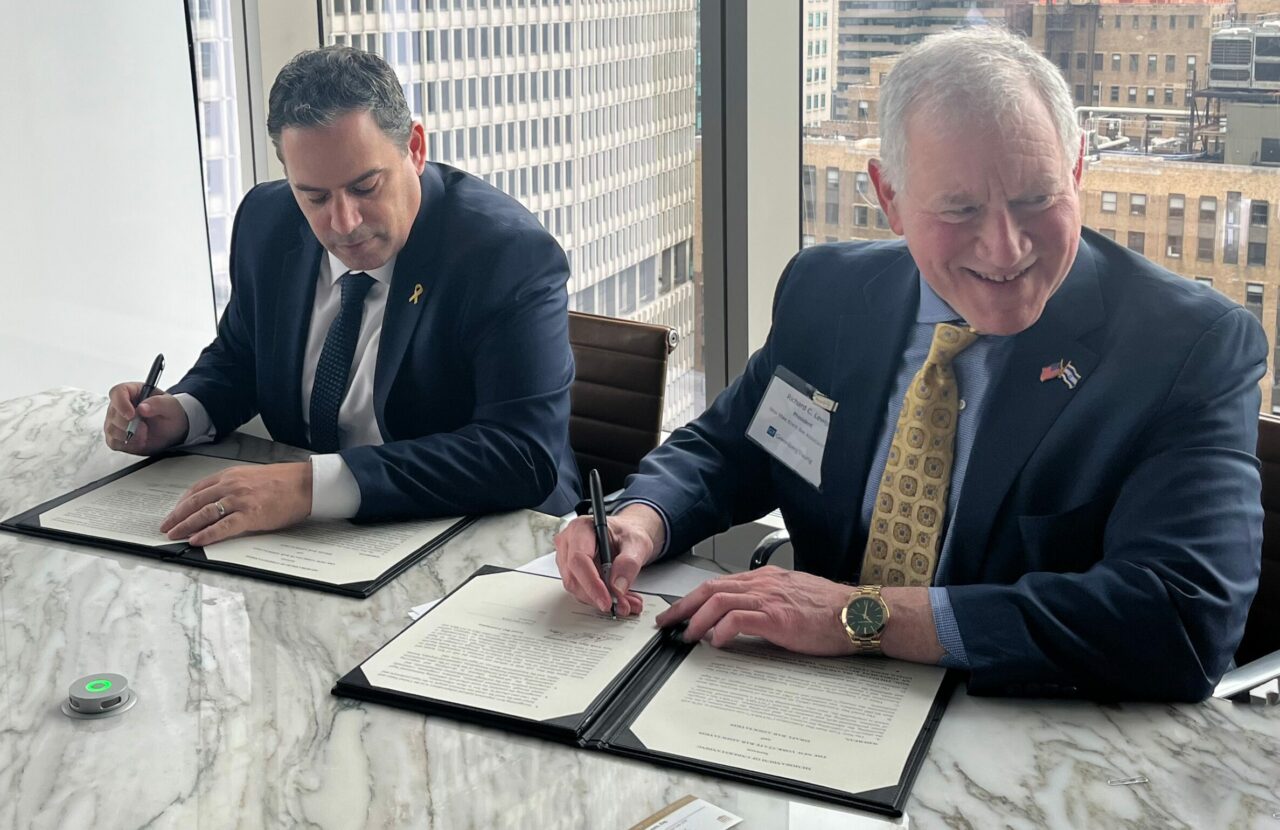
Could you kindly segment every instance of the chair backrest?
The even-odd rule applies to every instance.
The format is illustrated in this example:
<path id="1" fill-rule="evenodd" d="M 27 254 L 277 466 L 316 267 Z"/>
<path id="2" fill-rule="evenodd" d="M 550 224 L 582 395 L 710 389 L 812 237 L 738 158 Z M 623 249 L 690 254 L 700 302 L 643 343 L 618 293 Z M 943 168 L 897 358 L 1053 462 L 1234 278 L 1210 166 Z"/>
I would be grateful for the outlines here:
<path id="1" fill-rule="evenodd" d="M 1264 516 L 1261 573 L 1258 592 L 1251 607 L 1244 636 L 1236 654 L 1236 663 L 1241 665 L 1280 649 L 1280 418 L 1264 414 L 1260 416 L 1257 455 L 1261 463 L 1261 487 Z"/>
<path id="2" fill-rule="evenodd" d="M 571 390 L 570 444 L 575 454 L 585 491 L 588 470 L 598 468 L 606 494 L 620 488 L 628 475 L 635 472 L 642 457 L 659 444 L 668 356 L 678 343 L 678 334 L 669 327 L 570 311 L 569 334 L 576 365 L 576 377 Z"/>

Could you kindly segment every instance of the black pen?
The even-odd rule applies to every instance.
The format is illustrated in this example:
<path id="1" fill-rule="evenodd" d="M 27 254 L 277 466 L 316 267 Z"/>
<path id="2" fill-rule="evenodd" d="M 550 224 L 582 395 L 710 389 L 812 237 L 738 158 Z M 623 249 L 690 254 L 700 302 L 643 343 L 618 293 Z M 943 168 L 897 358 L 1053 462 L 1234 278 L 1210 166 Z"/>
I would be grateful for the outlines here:
<path id="1" fill-rule="evenodd" d="M 597 551 L 600 558 L 602 574 L 606 587 L 610 592 L 612 617 L 617 620 L 617 600 L 610 585 L 612 558 L 600 478 L 597 469 L 592 469 L 589 474 L 589 486 L 593 518 L 597 542 Z"/>
<path id="2" fill-rule="evenodd" d="M 135 407 L 140 404 L 152 395 L 159 380 L 160 375 L 164 368 L 164 354 L 158 354 L 152 364 L 138 398 L 134 403 Z M 133 436 L 140 422 L 140 416 L 135 410 L 135 416 L 131 419 L 126 428 L 124 442 L 126 446 Z"/>

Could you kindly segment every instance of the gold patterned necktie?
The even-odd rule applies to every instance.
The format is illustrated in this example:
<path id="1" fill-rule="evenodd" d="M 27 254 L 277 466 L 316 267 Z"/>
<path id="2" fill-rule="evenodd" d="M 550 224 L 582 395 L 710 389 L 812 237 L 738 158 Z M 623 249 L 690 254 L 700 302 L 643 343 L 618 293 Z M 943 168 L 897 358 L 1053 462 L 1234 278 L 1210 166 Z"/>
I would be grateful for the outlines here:
<path id="1" fill-rule="evenodd" d="M 874 507 L 861 572 L 860 583 L 893 586 L 927 586 L 932 583 L 938 559 L 952 471 L 958 407 L 958 390 L 951 361 L 980 336 L 974 330 L 939 322 L 935 328 L 929 354 L 908 387 L 895 429 Z"/>

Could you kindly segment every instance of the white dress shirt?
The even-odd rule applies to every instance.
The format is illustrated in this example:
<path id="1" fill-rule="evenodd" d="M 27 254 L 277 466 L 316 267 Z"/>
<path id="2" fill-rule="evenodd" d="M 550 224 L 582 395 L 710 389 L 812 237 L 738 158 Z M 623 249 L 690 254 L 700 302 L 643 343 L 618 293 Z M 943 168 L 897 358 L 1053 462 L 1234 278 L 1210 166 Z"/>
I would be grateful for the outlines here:
<path id="1" fill-rule="evenodd" d="M 364 272 L 375 280 L 364 301 L 360 331 L 354 353 L 347 392 L 340 406 L 338 417 L 339 445 L 343 447 L 383 444 L 374 410 L 373 397 L 374 379 L 385 307 L 396 258 L 392 258 L 385 266 Z M 317 276 L 316 290 L 304 354 L 301 384 L 301 412 L 309 433 L 310 402 L 317 365 L 327 333 L 341 306 L 340 278 L 350 270 L 331 252 L 322 259 Z M 312 455 L 312 516 L 319 518 L 349 518 L 357 514 L 361 501 L 358 483 L 340 455 L 334 453 Z M 214 428 L 203 404 L 189 394 L 180 393 L 175 396 L 186 412 L 190 424 L 185 446 L 211 442 L 214 437 Z"/>

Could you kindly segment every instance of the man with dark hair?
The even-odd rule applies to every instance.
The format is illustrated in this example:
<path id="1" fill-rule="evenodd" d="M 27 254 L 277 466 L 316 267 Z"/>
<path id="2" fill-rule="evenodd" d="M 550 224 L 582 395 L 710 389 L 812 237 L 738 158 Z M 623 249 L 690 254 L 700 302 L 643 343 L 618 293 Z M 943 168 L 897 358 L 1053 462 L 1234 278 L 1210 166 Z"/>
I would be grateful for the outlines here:
<path id="1" fill-rule="evenodd" d="M 1257 585 L 1262 518 L 1255 444 L 1267 340 L 1252 315 L 1220 294 L 1172 274 L 1080 226 L 1081 142 L 1070 93 L 1057 68 L 1018 38 L 989 26 L 931 36 L 903 54 L 882 84 L 880 99 L 881 156 L 868 169 L 889 224 L 905 240 L 814 246 L 795 256 L 779 281 L 768 340 L 710 409 L 643 460 L 609 526 L 615 541 L 610 587 L 598 575 L 590 522 L 575 520 L 555 541 L 566 589 L 604 611 L 615 592 L 620 613 L 634 613 L 642 600 L 628 590 L 641 566 L 735 524 L 779 508 L 791 533 L 797 570 L 767 568 L 708 581 L 658 616 L 660 625 L 688 622 L 685 638 L 724 646 L 740 634 L 763 637 L 789 650 L 822 655 L 875 654 L 965 669 L 973 693 L 1198 700 L 1206 696 L 1229 665 Z"/>
<path id="2" fill-rule="evenodd" d="M 316 451 L 308 462 L 235 467 L 193 485 L 162 524 L 162 531 L 200 546 L 243 533 L 284 527 L 308 517 L 375 519 L 462 515 L 521 508 L 567 513 L 578 497 L 577 471 L 568 443 L 569 390 L 574 372 L 567 330 L 567 261 L 558 244 L 523 206 L 471 175 L 427 160 L 424 127 L 412 121 L 396 75 L 379 57 L 340 46 L 300 53 L 280 72 L 270 94 L 268 129 L 288 179 L 255 186 L 238 209 L 231 248 L 232 295 L 214 339 L 180 383 L 134 407 L 140 383 L 114 386 L 104 428 L 108 446 L 140 455 L 221 438 L 259 413 L 274 439 Z M 127 444 L 124 429 L 136 412 L 142 423 Z"/>

